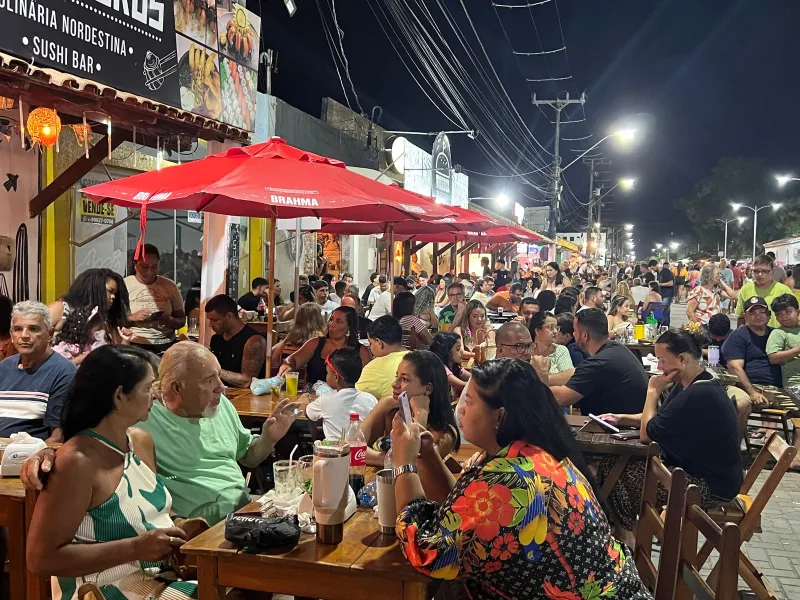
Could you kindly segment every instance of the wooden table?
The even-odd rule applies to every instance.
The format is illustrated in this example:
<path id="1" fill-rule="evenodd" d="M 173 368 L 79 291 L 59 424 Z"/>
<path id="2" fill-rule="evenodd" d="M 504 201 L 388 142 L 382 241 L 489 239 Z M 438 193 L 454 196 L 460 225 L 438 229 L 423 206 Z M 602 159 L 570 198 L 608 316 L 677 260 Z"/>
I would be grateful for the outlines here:
<path id="1" fill-rule="evenodd" d="M 253 394 L 250 389 L 228 389 L 226 396 L 234 406 L 240 417 L 248 417 L 265 420 L 271 415 L 275 405 L 270 394 L 257 396 Z M 301 404 L 300 409 L 302 412 L 297 416 L 298 420 L 307 420 L 305 409 L 310 401 L 316 396 L 306 393 L 298 395 L 297 400 Z M 281 392 L 281 399 L 286 397 L 285 392 Z"/>
<path id="2" fill-rule="evenodd" d="M 627 440 L 619 440 L 611 437 L 610 433 L 591 433 L 577 430 L 576 435 L 576 440 L 582 453 L 587 454 L 597 454 L 616 455 L 617 459 L 604 482 L 600 491 L 602 499 L 607 499 L 611 491 L 625 468 L 632 457 L 641 457 L 646 458 L 648 453 L 648 444 L 642 443 L 639 439 Z M 566 415 L 567 420 L 571 427 L 578 429 L 588 422 L 590 418 L 580 415 Z"/>
<path id="3" fill-rule="evenodd" d="M 383 535 L 378 532 L 372 510 L 359 509 L 344 527 L 343 541 L 336 545 L 318 544 L 314 535 L 303 534 L 298 545 L 290 550 L 279 550 L 258 554 L 243 554 L 224 539 L 224 521 L 182 546 L 182 552 L 198 557 L 199 600 L 222 600 L 228 587 L 330 600 L 371 600 L 378 597 L 393 600 L 424 600 L 428 597 L 428 587 L 437 584 L 416 571 L 403 556 L 395 535 Z M 259 510 L 257 503 L 251 503 L 241 511 Z"/>
<path id="4" fill-rule="evenodd" d="M 27 497 L 21 480 L 17 477 L 0 478 L 0 526 L 8 528 L 8 551 L 7 558 L 9 562 L 10 600 L 35 600 L 47 598 L 49 589 L 49 579 L 35 576 L 28 572 L 26 561 L 26 545 L 27 531 L 33 512 L 35 502 L 33 494 Z M 4 448 L 11 440 L 7 438 L 0 438 L 0 445 Z M 61 444 L 51 444 L 50 447 L 57 447 Z"/>

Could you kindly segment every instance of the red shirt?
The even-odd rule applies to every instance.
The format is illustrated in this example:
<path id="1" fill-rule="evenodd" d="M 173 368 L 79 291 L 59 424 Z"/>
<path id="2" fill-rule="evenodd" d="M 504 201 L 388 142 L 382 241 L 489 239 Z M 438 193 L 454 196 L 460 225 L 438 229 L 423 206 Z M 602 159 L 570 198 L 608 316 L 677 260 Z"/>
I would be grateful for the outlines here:
<path id="1" fill-rule="evenodd" d="M 744 274 L 740 267 L 736 266 L 732 268 L 733 276 L 734 289 L 739 289 L 742 287 Z"/>

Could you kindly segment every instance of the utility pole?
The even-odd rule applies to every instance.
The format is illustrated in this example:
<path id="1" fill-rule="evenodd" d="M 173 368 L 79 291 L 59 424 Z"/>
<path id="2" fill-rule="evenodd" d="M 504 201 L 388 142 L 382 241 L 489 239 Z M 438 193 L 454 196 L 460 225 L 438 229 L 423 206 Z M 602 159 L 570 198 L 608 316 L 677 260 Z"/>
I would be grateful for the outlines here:
<path id="1" fill-rule="evenodd" d="M 611 161 L 604 158 L 584 158 L 582 162 L 587 165 L 590 171 L 590 180 L 588 206 L 587 235 L 587 252 L 592 240 L 595 196 L 594 184 L 595 184 L 596 167 L 603 165 L 611 165 Z M 599 241 L 599 231 L 598 233 L 598 243 Z"/>
<path id="2" fill-rule="evenodd" d="M 579 99 L 570 99 L 568 92 L 564 99 L 544 100 L 538 100 L 534 92 L 532 101 L 534 105 L 547 105 L 554 109 L 556 114 L 555 127 L 554 159 L 553 164 L 553 194 L 550 203 L 548 235 L 551 239 L 556 240 L 560 206 L 561 185 L 560 183 L 561 173 L 560 140 L 561 114 L 569 105 L 576 104 L 584 104 L 586 99 L 583 93 Z M 551 258 L 555 259 L 555 255 Z"/>

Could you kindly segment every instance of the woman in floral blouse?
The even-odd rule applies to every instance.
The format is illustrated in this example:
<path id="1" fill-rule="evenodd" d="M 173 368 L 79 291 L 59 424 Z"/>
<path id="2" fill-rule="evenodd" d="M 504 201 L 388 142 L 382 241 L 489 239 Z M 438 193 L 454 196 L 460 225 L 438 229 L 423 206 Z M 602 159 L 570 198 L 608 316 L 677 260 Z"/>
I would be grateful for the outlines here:
<path id="1" fill-rule="evenodd" d="M 551 392 L 537 377 L 531 365 L 519 360 L 505 358 L 475 367 L 467 389 L 465 404 L 458 410 L 463 435 L 483 451 L 457 482 L 432 447 L 432 436 L 415 423 L 409 428 L 398 415 L 393 421 L 392 444 L 395 464 L 400 472 L 394 483 L 399 513 L 396 530 L 407 559 L 421 572 L 435 578 L 463 581 L 472 600 L 546 598 L 562 600 L 594 600 L 602 598 L 643 599 L 652 598 L 642 584 L 628 550 L 611 536 L 609 525 L 601 507 L 583 459 Z"/>

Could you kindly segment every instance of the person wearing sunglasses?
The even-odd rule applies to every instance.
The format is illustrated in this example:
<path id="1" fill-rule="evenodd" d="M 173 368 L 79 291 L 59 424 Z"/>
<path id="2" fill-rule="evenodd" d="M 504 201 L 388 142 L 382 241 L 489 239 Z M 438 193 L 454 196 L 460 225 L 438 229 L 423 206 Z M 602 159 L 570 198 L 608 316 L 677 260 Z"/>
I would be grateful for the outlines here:
<path id="1" fill-rule="evenodd" d="M 306 413 L 309 420 L 314 421 L 322 420 L 325 439 L 340 439 L 349 424 L 349 413 L 358 413 L 362 422 L 377 404 L 377 399 L 370 393 L 357 390 L 354 386 L 361 376 L 363 365 L 358 351 L 350 348 L 335 349 L 325 360 L 327 372 L 326 381 L 333 391 L 318 397 L 307 406 Z"/>
<path id="2" fill-rule="evenodd" d="M 739 291 L 736 309 L 736 315 L 738 319 L 738 326 L 741 327 L 745 322 L 744 314 L 747 307 L 746 301 L 753 297 L 759 297 L 764 299 L 767 306 L 771 306 L 772 302 L 779 296 L 793 293 L 789 287 L 782 283 L 773 281 L 774 260 L 766 255 L 760 255 L 754 260 L 752 271 L 755 281 L 745 283 Z M 767 326 L 775 328 L 780 326 L 775 313 L 771 313 Z"/>

